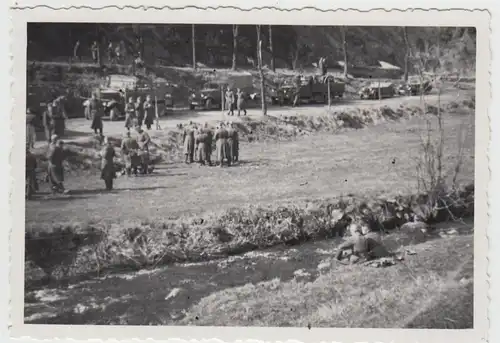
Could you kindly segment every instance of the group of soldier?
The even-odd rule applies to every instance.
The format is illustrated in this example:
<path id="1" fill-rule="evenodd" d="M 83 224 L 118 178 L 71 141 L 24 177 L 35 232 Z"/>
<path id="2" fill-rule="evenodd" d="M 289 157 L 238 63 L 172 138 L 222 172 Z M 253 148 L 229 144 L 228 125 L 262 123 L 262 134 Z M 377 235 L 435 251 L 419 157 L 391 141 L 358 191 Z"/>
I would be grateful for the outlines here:
<path id="1" fill-rule="evenodd" d="M 241 111 L 243 111 L 243 115 L 247 115 L 245 99 L 246 95 L 240 88 L 237 88 L 236 93 L 229 87 L 227 87 L 224 98 L 225 98 L 226 109 L 228 110 L 227 115 L 234 116 L 234 111 L 236 106 L 238 116 L 240 116 Z"/>
<path id="2" fill-rule="evenodd" d="M 213 161 L 221 167 L 225 164 L 230 165 L 239 161 L 239 139 L 238 132 L 235 126 L 232 122 L 223 122 L 216 126 L 215 131 L 210 128 L 206 122 L 202 128 L 191 122 L 183 129 L 183 143 L 185 159 L 185 163 L 193 163 L 195 160 L 202 165 L 213 165 Z M 215 143 L 215 160 L 212 161 L 213 143 Z"/>
<path id="3" fill-rule="evenodd" d="M 137 97 L 135 103 L 133 97 L 129 97 L 125 107 L 125 126 L 128 131 L 132 128 L 137 126 L 142 127 L 144 124 L 149 131 L 157 117 L 155 109 L 155 105 L 150 95 L 147 95 L 146 100 L 142 101 L 141 97 Z M 102 137 L 103 135 L 103 120 L 102 120 L 105 110 L 113 111 L 116 104 L 111 104 L 105 109 L 100 99 L 99 100 L 94 92 L 90 98 L 85 104 L 86 117 L 91 120 L 91 129 Z"/>

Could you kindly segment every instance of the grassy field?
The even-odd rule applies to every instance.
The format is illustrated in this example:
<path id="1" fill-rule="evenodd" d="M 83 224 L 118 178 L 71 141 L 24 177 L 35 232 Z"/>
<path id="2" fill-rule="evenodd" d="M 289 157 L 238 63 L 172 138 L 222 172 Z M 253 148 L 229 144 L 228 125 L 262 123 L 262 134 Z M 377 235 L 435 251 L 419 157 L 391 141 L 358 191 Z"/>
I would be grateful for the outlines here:
<path id="1" fill-rule="evenodd" d="M 421 153 L 421 135 L 425 133 L 425 122 L 421 117 L 400 122 L 388 122 L 367 128 L 336 133 L 319 133 L 297 138 L 290 141 L 242 142 L 240 150 L 241 163 L 230 168 L 202 167 L 195 165 L 186 165 L 177 161 L 158 165 L 153 175 L 134 178 L 119 178 L 116 182 L 116 189 L 111 192 L 103 192 L 103 183 L 98 174 L 68 175 L 66 185 L 72 192 L 65 196 L 48 196 L 48 184 L 42 184 L 42 193 L 39 198 L 28 202 L 26 208 L 26 225 L 36 224 L 99 220 L 115 222 L 134 220 L 157 219 L 213 212 L 245 205 L 285 204 L 302 200 L 337 197 L 348 194 L 391 197 L 397 194 L 415 193 L 416 183 L 416 160 Z M 474 123 L 471 115 L 445 115 L 444 171 L 450 172 L 456 161 L 458 151 L 457 144 L 460 136 L 465 136 L 461 181 L 472 182 L 474 174 Z"/>

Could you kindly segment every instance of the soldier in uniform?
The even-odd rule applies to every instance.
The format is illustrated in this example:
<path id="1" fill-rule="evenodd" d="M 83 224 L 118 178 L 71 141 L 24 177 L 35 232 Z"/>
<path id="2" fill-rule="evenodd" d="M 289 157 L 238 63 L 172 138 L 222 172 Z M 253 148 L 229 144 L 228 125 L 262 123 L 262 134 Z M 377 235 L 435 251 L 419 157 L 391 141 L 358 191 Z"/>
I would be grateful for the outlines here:
<path id="1" fill-rule="evenodd" d="M 213 134 L 212 130 L 208 127 L 208 123 L 205 123 L 204 126 L 203 130 L 206 135 L 206 139 L 205 148 L 206 149 L 205 156 L 207 164 L 210 166 L 212 165 L 211 160 L 212 149 L 213 139 Z"/>
<path id="2" fill-rule="evenodd" d="M 233 161 L 234 163 L 234 159 L 236 152 L 236 148 L 234 136 L 235 136 L 236 132 L 232 122 L 231 122 L 227 124 L 227 141 L 229 148 L 229 155 L 232 163 Z"/>
<path id="3" fill-rule="evenodd" d="M 223 167 L 224 161 L 226 159 L 229 167 L 231 164 L 230 148 L 227 141 L 228 133 L 224 126 L 224 123 L 221 123 L 217 130 L 215 131 L 214 138 L 216 142 L 217 160 L 220 164 L 220 167 Z"/>
<path id="4" fill-rule="evenodd" d="M 121 152 L 125 165 L 126 173 L 129 177 L 132 172 L 137 176 L 137 150 L 140 149 L 136 139 L 131 136 L 130 131 L 127 131 L 125 137 L 122 141 L 121 148 Z"/>
<path id="5" fill-rule="evenodd" d="M 52 119 L 54 134 L 55 134 L 60 137 L 64 136 L 65 125 L 65 121 L 67 118 L 65 111 L 64 104 L 64 97 L 59 97 L 53 101 L 52 108 Z"/>
<path id="6" fill-rule="evenodd" d="M 50 104 L 47 104 L 47 107 L 43 113 L 42 121 L 43 123 L 46 139 L 49 144 L 51 143 L 51 140 L 53 132 L 53 122 L 52 118 L 53 110 L 52 103 L 48 103 Z"/>
<path id="7" fill-rule="evenodd" d="M 195 146 L 194 131 L 193 124 L 191 121 L 188 126 L 184 129 L 183 134 L 184 151 L 185 159 L 185 163 L 193 163 L 194 159 L 194 152 Z"/>
<path id="8" fill-rule="evenodd" d="M 26 145 L 26 167 L 25 165 L 26 176 L 25 183 L 26 181 L 26 193 L 25 195 L 27 199 L 31 199 L 32 195 L 38 190 L 38 185 L 36 176 L 37 160 L 34 154 L 31 153 L 29 145 Z"/>
<path id="9" fill-rule="evenodd" d="M 202 165 L 205 165 L 207 161 L 206 155 L 207 151 L 206 145 L 207 143 L 207 134 L 201 127 L 197 130 L 195 138 L 195 143 L 197 147 L 196 154 L 196 158 L 198 162 Z"/>
<path id="10" fill-rule="evenodd" d="M 145 116 L 144 120 L 144 124 L 145 124 L 147 129 L 150 130 L 155 118 L 155 109 L 150 95 L 148 95 L 145 102 L 143 107 L 144 109 Z"/>
<path id="11" fill-rule="evenodd" d="M 94 129 L 95 134 L 99 134 L 102 138 L 103 135 L 103 123 L 102 119 L 103 113 L 103 109 L 101 101 L 97 98 L 95 94 L 93 93 L 90 100 L 88 104 L 90 117 L 92 119 L 91 128 L 93 131 Z"/>
<path id="12" fill-rule="evenodd" d="M 112 144 L 106 136 L 104 141 L 105 145 L 101 152 L 101 159 L 102 157 L 101 165 L 101 179 L 103 179 L 105 183 L 106 189 L 109 191 L 113 189 L 113 181 L 116 177 L 115 169 L 114 164 L 114 157 L 116 156 L 114 148 Z"/>
<path id="13" fill-rule="evenodd" d="M 137 125 L 140 126 L 144 125 L 143 124 L 144 118 L 144 109 L 141 97 L 137 97 L 135 105 L 135 109 L 137 121 Z"/>
<path id="14" fill-rule="evenodd" d="M 301 80 L 301 76 L 299 75 L 297 75 L 295 79 L 294 85 L 295 85 L 294 93 L 294 97 L 292 107 L 295 107 L 299 105 L 300 103 L 300 98 Z"/>
<path id="15" fill-rule="evenodd" d="M 232 89 L 228 87 L 225 94 L 225 98 L 227 106 L 228 111 L 227 115 L 235 116 L 234 115 L 234 107 L 235 99 L 234 93 Z"/>
<path id="16" fill-rule="evenodd" d="M 128 100 L 128 102 L 125 106 L 125 116 L 126 114 L 125 123 L 125 127 L 126 127 L 128 131 L 129 129 L 135 126 L 136 118 L 136 113 L 135 109 L 134 100 L 131 96 Z"/>
<path id="17" fill-rule="evenodd" d="M 63 162 L 65 158 L 65 153 L 63 147 L 63 141 L 59 140 L 57 135 L 55 135 L 51 138 L 52 142 L 49 148 L 48 159 L 48 173 L 51 186 L 53 193 L 66 193 L 64 186 L 64 173 Z"/>
<path id="18" fill-rule="evenodd" d="M 237 91 L 237 104 L 238 116 L 240 116 L 240 112 L 243 111 L 243 113 L 245 116 L 247 115 L 245 99 L 245 94 L 242 90 L 238 88 Z"/>
<path id="19" fill-rule="evenodd" d="M 147 174 L 149 171 L 149 145 L 151 141 L 150 135 L 139 126 L 137 126 L 136 128 L 138 135 L 138 136 L 137 140 L 139 145 L 140 151 L 141 170 L 142 174 Z"/>
<path id="20" fill-rule="evenodd" d="M 26 136 L 27 144 L 29 148 L 34 148 L 34 147 L 36 140 L 36 132 L 35 121 L 36 117 L 35 114 L 32 114 L 30 109 L 28 108 L 26 112 Z"/>
<path id="21" fill-rule="evenodd" d="M 367 261 L 376 258 L 385 257 L 389 255 L 389 253 L 382 245 L 379 241 L 372 236 L 364 233 L 362 228 L 356 224 L 352 224 L 350 229 L 352 234 L 352 236 L 338 247 L 338 251 L 335 258 L 340 261 L 343 257 L 344 251 L 349 250 L 351 251 L 350 262 L 355 263 Z"/>
<path id="22" fill-rule="evenodd" d="M 232 155 L 232 161 L 234 162 L 238 162 L 239 160 L 239 137 L 238 132 L 234 123 L 231 123 L 232 135 L 232 145 L 233 147 L 231 157 Z"/>

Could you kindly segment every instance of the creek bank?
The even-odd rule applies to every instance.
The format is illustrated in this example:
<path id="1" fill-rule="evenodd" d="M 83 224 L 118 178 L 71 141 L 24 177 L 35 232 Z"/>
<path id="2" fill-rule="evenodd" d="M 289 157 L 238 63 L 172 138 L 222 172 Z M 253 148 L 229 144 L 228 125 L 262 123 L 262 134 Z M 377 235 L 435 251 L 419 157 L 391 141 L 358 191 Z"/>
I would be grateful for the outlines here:
<path id="1" fill-rule="evenodd" d="M 25 269 L 26 285 L 49 277 L 54 280 L 62 280 L 74 277 L 85 277 L 98 275 L 109 270 L 123 269 L 136 270 L 180 262 L 200 262 L 281 245 L 296 245 L 313 240 L 344 236 L 348 225 L 353 222 L 368 225 L 373 231 L 390 232 L 398 229 L 412 217 L 417 217 L 430 224 L 474 216 L 474 185 L 468 186 L 441 194 L 438 203 L 431 206 L 427 195 L 400 196 L 393 199 L 365 199 L 354 196 L 330 200 L 310 201 L 288 207 L 263 207 L 253 206 L 229 209 L 220 214 L 211 213 L 201 216 L 136 223 L 108 224 L 103 222 L 91 223 L 64 223 L 39 227 L 35 224 L 26 228 L 25 241 Z"/>

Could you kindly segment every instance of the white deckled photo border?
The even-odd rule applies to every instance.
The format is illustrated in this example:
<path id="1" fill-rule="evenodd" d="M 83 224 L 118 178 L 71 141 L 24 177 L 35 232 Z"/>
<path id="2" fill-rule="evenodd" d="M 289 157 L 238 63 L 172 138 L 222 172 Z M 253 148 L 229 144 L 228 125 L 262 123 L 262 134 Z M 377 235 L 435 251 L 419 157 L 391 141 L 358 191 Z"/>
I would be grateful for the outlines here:
<path id="1" fill-rule="evenodd" d="M 109 7 L 97 9 L 79 7 L 59 9 L 46 6 L 14 7 L 11 12 L 12 21 L 11 40 L 12 65 L 11 74 L 14 81 L 11 88 L 12 99 L 11 126 L 13 141 L 11 156 L 11 175 L 13 182 L 10 195 L 12 223 L 10 234 L 10 331 L 12 337 L 49 340 L 60 339 L 83 340 L 95 339 L 104 340 L 112 339 L 128 341 L 147 339 L 177 341 L 253 341 L 348 342 L 375 341 L 384 342 L 478 342 L 486 339 L 489 326 L 488 315 L 488 239 L 487 235 L 488 219 L 488 186 L 490 178 L 488 154 L 490 134 L 489 106 L 491 101 L 490 80 L 490 16 L 487 11 L 473 10 L 385 10 L 381 9 L 364 12 L 353 10 L 321 11 L 311 8 L 284 11 L 271 8 L 241 10 L 235 7 L 204 8 L 187 6 L 183 8 Z M 95 326 L 45 325 L 23 324 L 24 282 L 24 233 L 25 203 L 23 190 L 24 180 L 16 176 L 21 175 L 24 167 L 25 128 L 24 111 L 26 104 L 26 54 L 28 22 L 84 22 L 233 24 L 320 25 L 409 26 L 475 26 L 477 35 L 476 82 L 475 189 L 474 278 L 474 329 L 468 330 L 355 329 L 246 327 L 116 326 Z"/>

